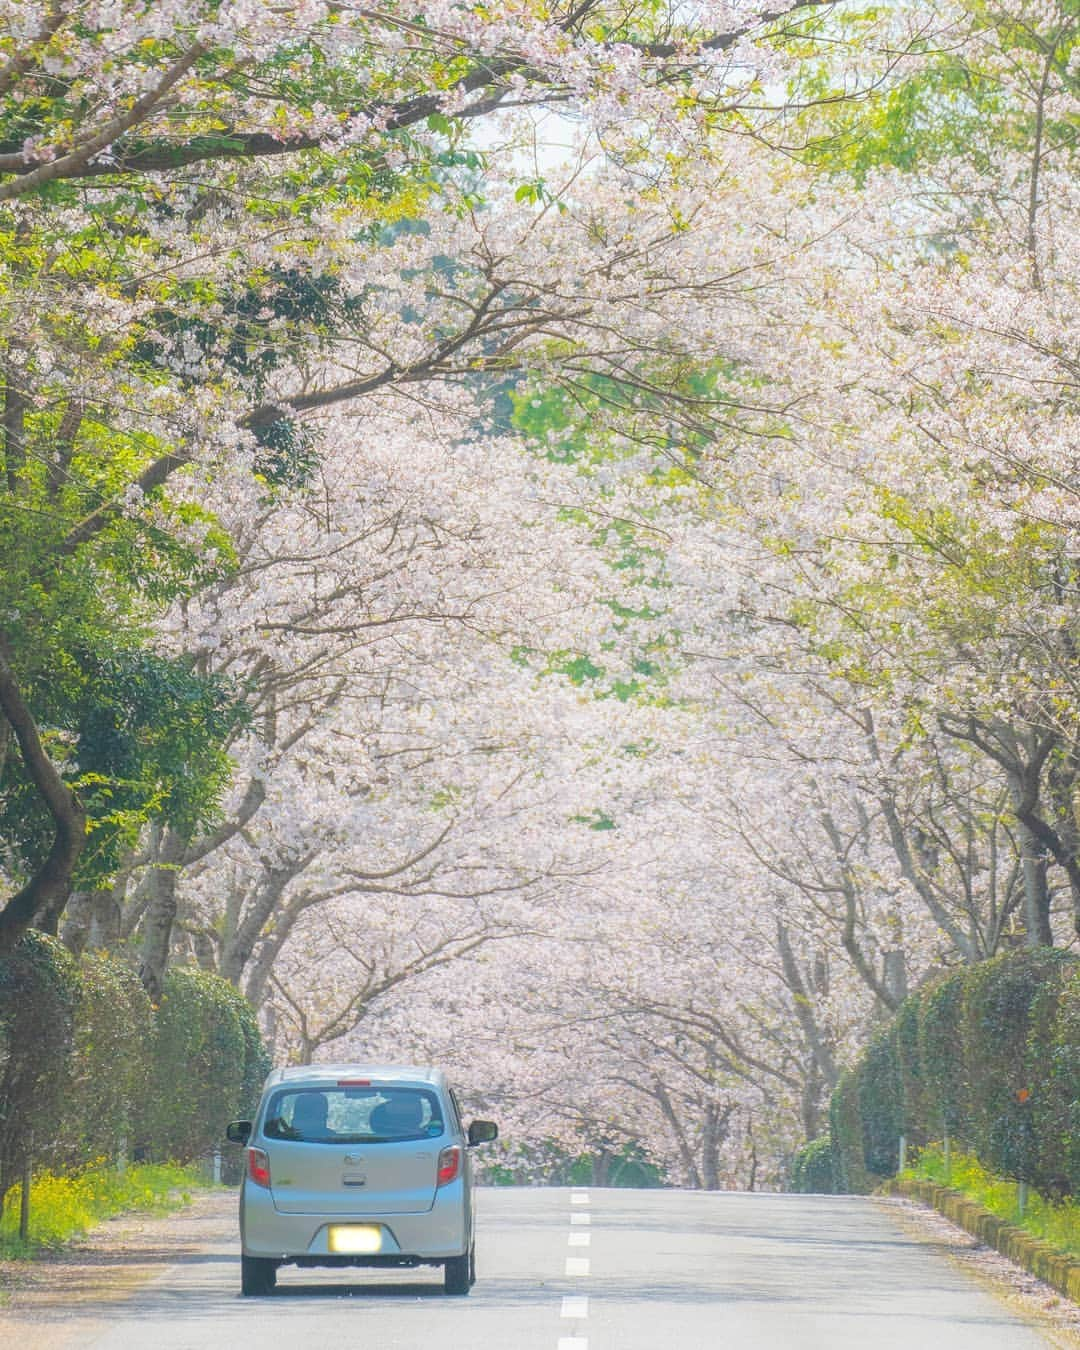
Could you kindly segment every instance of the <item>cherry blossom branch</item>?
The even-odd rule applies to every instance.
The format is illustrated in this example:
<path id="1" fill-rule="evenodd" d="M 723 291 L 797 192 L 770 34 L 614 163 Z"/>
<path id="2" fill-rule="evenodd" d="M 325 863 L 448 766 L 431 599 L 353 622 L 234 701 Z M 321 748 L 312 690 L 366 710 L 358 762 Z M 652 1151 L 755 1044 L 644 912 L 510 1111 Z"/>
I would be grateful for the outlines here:
<path id="1" fill-rule="evenodd" d="M 0 156 L 0 170 L 16 175 L 0 186 L 0 200 L 15 198 L 52 181 L 81 177 L 166 172 L 205 161 L 276 157 L 322 148 L 328 144 L 325 134 L 278 135 L 265 132 L 228 132 L 194 137 L 184 144 L 155 144 L 127 150 L 116 141 L 146 118 L 210 47 L 198 41 L 178 60 L 155 88 L 66 154 L 48 162 L 22 153 Z M 513 87 L 516 104 L 550 104 L 567 100 L 573 95 L 559 81 L 519 54 L 482 60 L 454 86 L 459 97 L 491 90 L 487 98 L 459 108 L 452 114 L 457 121 L 484 115 L 499 106 Z M 677 69 L 666 76 L 674 79 L 695 68 L 694 54 L 728 50 L 756 30 L 829 5 L 832 0 L 793 0 L 793 4 L 761 13 L 736 29 L 679 42 L 644 43 L 630 39 L 621 44 L 654 62 L 677 60 Z M 341 114 L 342 120 L 375 120 L 388 133 L 415 125 L 444 110 L 445 94 L 437 91 L 393 103 L 351 108 Z M 576 32 L 595 6 L 582 3 L 557 25 L 565 32 Z M 0 75 L 16 79 L 34 62 L 32 57 L 8 65 Z M 397 17 L 367 12 L 376 21 L 398 29 L 407 25 Z M 535 98 L 521 96 L 521 80 L 537 84 Z M 513 75 L 519 83 L 513 86 L 505 82 Z M 108 158 L 95 158 L 108 147 Z M 432 30 L 422 30 L 430 39 Z"/>
<path id="2" fill-rule="evenodd" d="M 69 16 L 58 0 L 51 0 L 40 31 L 23 54 L 13 56 L 0 70 L 0 97 L 6 95 L 28 71 L 37 65 L 41 51 L 66 22 Z"/>
<path id="3" fill-rule="evenodd" d="M 135 101 L 127 112 L 114 118 L 71 151 L 0 184 L 0 201 L 13 199 L 59 179 L 72 178 L 84 174 L 91 160 L 126 131 L 138 125 L 166 96 L 208 50 L 202 42 L 196 42 L 166 71 L 157 85 Z"/>

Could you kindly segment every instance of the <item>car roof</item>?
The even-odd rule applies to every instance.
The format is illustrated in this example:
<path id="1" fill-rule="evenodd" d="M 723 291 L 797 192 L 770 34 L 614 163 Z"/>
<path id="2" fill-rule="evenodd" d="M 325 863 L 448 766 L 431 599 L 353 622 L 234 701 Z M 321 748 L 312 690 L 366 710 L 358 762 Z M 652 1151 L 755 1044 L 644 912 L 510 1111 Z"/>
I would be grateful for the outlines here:
<path id="1" fill-rule="evenodd" d="M 447 1086 L 445 1072 L 433 1066 L 422 1067 L 413 1065 L 356 1063 L 319 1063 L 308 1065 L 283 1067 L 272 1071 L 265 1081 L 265 1090 L 282 1085 L 321 1084 L 336 1084 L 343 1079 L 366 1080 L 379 1085 L 416 1083 L 443 1088 Z"/>

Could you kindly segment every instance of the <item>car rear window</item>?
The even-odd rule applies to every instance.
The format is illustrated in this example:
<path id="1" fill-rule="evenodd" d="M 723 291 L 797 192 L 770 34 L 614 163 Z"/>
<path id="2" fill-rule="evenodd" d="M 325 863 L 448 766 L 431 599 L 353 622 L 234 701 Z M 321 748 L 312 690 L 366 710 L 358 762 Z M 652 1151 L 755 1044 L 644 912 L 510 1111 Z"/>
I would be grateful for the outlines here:
<path id="1" fill-rule="evenodd" d="M 272 1096 L 262 1133 L 270 1139 L 329 1144 L 385 1143 L 438 1137 L 444 1132 L 443 1114 L 437 1095 L 427 1088 L 339 1086 L 283 1089 Z"/>

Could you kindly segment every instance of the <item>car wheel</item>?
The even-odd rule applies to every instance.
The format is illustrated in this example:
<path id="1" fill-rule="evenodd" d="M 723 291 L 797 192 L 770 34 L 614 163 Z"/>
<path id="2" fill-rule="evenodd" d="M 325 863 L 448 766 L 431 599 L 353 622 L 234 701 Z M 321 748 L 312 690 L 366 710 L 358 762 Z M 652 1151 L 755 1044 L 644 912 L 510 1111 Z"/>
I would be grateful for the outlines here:
<path id="1" fill-rule="evenodd" d="M 253 1257 L 241 1254 L 241 1291 L 243 1296 L 260 1296 L 272 1293 L 276 1285 L 277 1264 L 273 1259 Z"/>
<path id="2" fill-rule="evenodd" d="M 444 1266 L 444 1290 L 449 1295 L 468 1295 L 471 1286 L 470 1273 L 470 1253 L 466 1253 L 461 1256 L 448 1259 Z"/>

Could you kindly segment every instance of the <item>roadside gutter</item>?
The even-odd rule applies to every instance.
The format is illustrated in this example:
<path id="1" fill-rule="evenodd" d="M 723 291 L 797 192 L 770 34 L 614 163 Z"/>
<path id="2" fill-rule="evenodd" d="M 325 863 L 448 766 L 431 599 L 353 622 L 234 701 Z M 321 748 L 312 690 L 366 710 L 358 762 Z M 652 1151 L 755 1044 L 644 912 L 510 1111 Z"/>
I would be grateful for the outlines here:
<path id="1" fill-rule="evenodd" d="M 954 1190 L 927 1180 L 893 1178 L 883 1184 L 882 1193 L 918 1200 L 933 1208 L 981 1242 L 1014 1261 L 1066 1297 L 1080 1304 L 1080 1261 L 1059 1251 Z"/>

